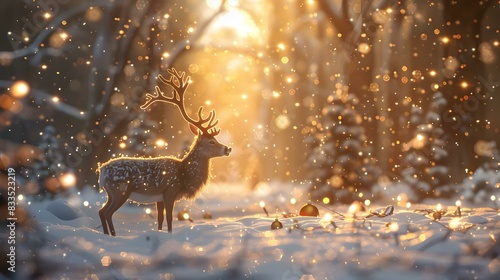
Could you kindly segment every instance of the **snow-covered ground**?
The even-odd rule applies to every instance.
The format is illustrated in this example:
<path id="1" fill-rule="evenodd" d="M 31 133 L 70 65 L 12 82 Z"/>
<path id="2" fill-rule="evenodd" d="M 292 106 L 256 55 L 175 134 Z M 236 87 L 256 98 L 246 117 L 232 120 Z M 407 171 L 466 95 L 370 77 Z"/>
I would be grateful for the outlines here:
<path id="1" fill-rule="evenodd" d="M 184 201 L 176 203 L 172 234 L 156 230 L 156 214 L 154 205 L 141 206 L 126 204 L 113 215 L 117 237 L 103 235 L 97 212 L 106 200 L 105 194 L 89 189 L 63 200 L 30 201 L 28 197 L 21 202 L 36 223 L 36 229 L 24 233 L 19 255 L 26 263 L 18 263 L 17 278 L 22 279 L 36 269 L 43 279 L 231 279 L 239 278 L 260 279 L 402 279 L 500 279 L 500 246 L 494 242 L 500 237 L 500 213 L 492 208 L 461 208 L 461 217 L 454 214 L 456 206 L 443 204 L 443 212 L 449 210 L 439 221 L 431 220 L 432 213 L 417 210 L 436 211 L 436 205 L 396 206 L 392 215 L 386 205 L 367 206 L 365 211 L 350 211 L 348 206 L 319 206 L 320 217 L 283 216 L 283 212 L 296 215 L 308 198 L 304 187 L 284 185 L 277 183 L 261 184 L 255 192 L 241 185 L 213 183 L 206 187 L 199 198 L 192 202 Z M 189 210 L 193 221 L 178 221 L 175 214 L 184 208 Z M 271 230 L 271 224 L 277 216 L 283 224 L 283 229 Z M 266 216 L 259 204 L 263 200 L 271 217 Z M 363 220 L 372 210 L 386 217 L 374 215 Z M 203 219 L 204 213 L 211 213 L 213 219 Z"/>

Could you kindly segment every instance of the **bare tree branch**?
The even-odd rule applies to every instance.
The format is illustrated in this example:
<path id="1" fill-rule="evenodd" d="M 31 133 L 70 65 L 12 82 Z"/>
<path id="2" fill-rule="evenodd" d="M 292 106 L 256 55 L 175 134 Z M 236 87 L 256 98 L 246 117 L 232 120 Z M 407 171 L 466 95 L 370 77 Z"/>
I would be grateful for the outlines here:
<path id="1" fill-rule="evenodd" d="M 341 13 L 331 0 L 318 0 L 319 8 L 324 12 L 326 16 L 335 27 L 338 31 L 340 33 L 344 36 L 351 34 L 353 30 L 353 26 L 349 20 L 348 9 L 347 4 L 348 0 L 343 0 L 341 9 Z"/>
<path id="2" fill-rule="evenodd" d="M 223 0 L 217 12 L 215 13 L 202 24 L 200 24 L 200 27 L 191 37 L 175 46 L 170 54 L 169 58 L 165 62 L 167 68 L 173 66 L 176 61 L 184 52 L 189 49 L 187 47 L 192 45 L 201 38 L 205 31 L 216 18 L 226 10 L 225 5 L 227 0 Z"/>

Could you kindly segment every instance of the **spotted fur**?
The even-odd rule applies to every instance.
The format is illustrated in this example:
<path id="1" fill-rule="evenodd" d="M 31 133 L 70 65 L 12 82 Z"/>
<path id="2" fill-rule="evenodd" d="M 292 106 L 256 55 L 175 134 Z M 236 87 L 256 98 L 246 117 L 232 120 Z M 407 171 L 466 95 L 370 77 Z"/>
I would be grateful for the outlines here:
<path id="1" fill-rule="evenodd" d="M 130 157 L 114 158 L 105 163 L 98 166 L 99 182 L 100 188 L 104 189 L 108 195 L 108 200 L 99 212 L 105 233 L 108 233 L 108 224 L 112 235 L 115 234 L 111 219 L 113 214 L 127 199 L 138 203 L 156 203 L 158 212 L 158 228 L 162 229 L 163 217 L 163 209 L 166 208 L 169 231 L 171 231 L 171 219 L 173 204 L 180 199 L 193 199 L 208 182 L 210 171 L 210 159 L 214 157 L 229 155 L 231 149 L 219 143 L 213 136 L 198 135 L 186 156 L 182 159 L 170 157 L 140 158 Z"/>

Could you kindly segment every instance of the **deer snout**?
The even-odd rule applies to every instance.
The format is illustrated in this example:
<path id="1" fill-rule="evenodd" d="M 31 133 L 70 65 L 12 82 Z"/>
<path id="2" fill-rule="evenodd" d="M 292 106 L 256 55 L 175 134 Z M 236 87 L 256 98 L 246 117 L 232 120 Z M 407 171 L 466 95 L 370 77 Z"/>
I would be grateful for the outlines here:
<path id="1" fill-rule="evenodd" d="M 224 146 L 224 152 L 225 156 L 229 156 L 230 152 L 231 154 L 232 148 L 226 146 L 225 148 Z"/>

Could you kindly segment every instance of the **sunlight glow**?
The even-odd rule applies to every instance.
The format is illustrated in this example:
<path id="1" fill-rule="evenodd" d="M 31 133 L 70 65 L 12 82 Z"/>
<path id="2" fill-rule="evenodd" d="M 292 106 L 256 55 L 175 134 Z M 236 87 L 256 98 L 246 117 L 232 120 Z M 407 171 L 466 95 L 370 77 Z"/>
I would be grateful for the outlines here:
<path id="1" fill-rule="evenodd" d="M 213 26 L 214 30 L 223 29 L 229 29 L 234 31 L 235 35 L 242 38 L 251 37 L 259 38 L 261 32 L 259 28 L 254 20 L 250 14 L 243 10 L 238 8 L 239 2 L 235 0 L 230 0 L 226 2 L 227 7 L 225 12 L 223 13 L 214 21 Z M 215 10 L 220 8 L 221 0 L 207 0 L 207 5 L 211 8 Z"/>

